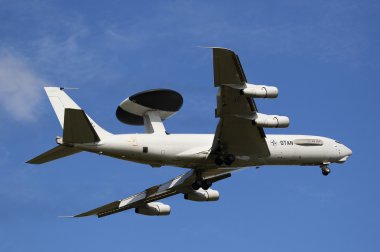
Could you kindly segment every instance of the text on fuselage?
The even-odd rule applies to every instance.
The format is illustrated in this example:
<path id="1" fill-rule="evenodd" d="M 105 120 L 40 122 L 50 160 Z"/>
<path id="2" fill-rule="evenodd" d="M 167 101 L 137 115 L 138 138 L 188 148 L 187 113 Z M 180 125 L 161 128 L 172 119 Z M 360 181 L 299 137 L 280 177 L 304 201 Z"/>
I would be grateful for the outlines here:
<path id="1" fill-rule="evenodd" d="M 281 140 L 280 143 L 280 145 L 293 145 L 294 144 L 293 141 L 285 140 Z"/>

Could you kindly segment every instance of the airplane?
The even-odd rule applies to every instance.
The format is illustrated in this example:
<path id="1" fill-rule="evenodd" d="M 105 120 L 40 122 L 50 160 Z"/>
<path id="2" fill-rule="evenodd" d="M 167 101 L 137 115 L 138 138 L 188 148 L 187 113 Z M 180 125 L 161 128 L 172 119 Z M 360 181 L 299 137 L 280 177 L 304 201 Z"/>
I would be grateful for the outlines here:
<path id="1" fill-rule="evenodd" d="M 276 98 L 279 90 L 273 86 L 252 84 L 248 83 L 238 56 L 233 50 L 213 46 L 214 87 L 218 88 L 215 116 L 219 121 L 214 134 L 173 134 L 166 131 L 163 121 L 169 118 L 179 111 L 183 103 L 183 97 L 175 91 L 168 89 L 156 89 L 144 91 L 133 95 L 121 102 L 116 111 L 116 116 L 121 122 L 132 125 L 140 125 L 145 127 L 145 134 L 112 134 L 101 127 L 84 112 L 65 92 L 64 88 L 56 87 L 44 87 L 47 95 L 63 129 L 63 137 L 56 137 L 56 147 L 28 161 L 31 164 L 40 164 L 85 151 L 120 159 L 149 165 L 153 167 L 170 166 L 188 168 L 189 171 L 165 183 L 151 187 L 137 194 L 110 203 L 89 211 L 69 217 L 82 217 L 95 215 L 101 217 L 134 208 L 136 213 L 151 216 L 162 216 L 169 215 L 171 211 L 170 206 L 157 201 L 177 194 L 183 194 L 185 200 L 198 201 L 217 201 L 220 195 L 218 191 L 211 188 L 213 183 L 231 177 L 231 173 L 249 167 L 259 167 L 267 165 L 285 165 L 320 166 L 323 175 L 327 176 L 331 171 L 328 165 L 335 163 L 344 163 L 353 152 L 339 141 L 325 137 L 308 135 L 284 135 L 266 134 L 263 128 L 285 128 L 289 126 L 289 117 L 259 113 L 254 99 L 267 98 Z"/>

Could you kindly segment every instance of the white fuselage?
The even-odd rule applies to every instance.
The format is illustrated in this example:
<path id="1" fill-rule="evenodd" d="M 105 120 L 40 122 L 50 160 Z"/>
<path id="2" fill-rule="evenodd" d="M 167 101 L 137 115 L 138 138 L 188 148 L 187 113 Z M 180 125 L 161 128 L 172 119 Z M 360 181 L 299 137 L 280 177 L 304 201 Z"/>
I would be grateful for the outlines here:
<path id="1" fill-rule="evenodd" d="M 140 163 L 148 164 L 155 167 L 166 165 L 188 168 L 216 168 L 213 158 L 208 158 L 214 137 L 214 134 L 171 134 L 167 135 L 153 134 L 121 134 L 119 135 L 112 135 L 102 140 L 96 144 L 75 144 L 74 147 L 82 150 Z M 240 167 L 270 165 L 319 165 L 333 163 L 342 163 L 351 155 L 352 151 L 342 144 L 332 139 L 318 136 L 298 135 L 273 135 L 267 134 L 266 139 L 270 152 L 270 156 L 257 156 L 254 149 L 251 155 L 245 156 L 236 155 L 236 160 L 231 167 Z"/>

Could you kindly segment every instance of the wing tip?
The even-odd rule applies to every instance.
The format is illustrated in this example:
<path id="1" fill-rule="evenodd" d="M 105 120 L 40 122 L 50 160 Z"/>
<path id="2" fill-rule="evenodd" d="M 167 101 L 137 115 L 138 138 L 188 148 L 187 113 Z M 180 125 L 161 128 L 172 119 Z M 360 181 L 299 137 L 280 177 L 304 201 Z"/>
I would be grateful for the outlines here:
<path id="1" fill-rule="evenodd" d="M 63 216 L 58 216 L 58 218 L 73 218 L 76 216 L 68 215 L 61 215 Z"/>
<path id="2" fill-rule="evenodd" d="M 228 48 L 215 46 L 200 46 L 202 45 L 196 47 L 200 48 L 213 49 L 218 49 L 227 50 L 232 52 L 234 51 Z"/>
<path id="3" fill-rule="evenodd" d="M 78 218 L 92 216 L 98 216 L 95 214 L 91 215 L 87 215 L 80 214 L 76 215 L 67 215 L 57 216 L 60 218 Z"/>
<path id="4" fill-rule="evenodd" d="M 37 163 L 32 160 L 34 159 L 26 161 L 24 162 L 27 164 L 39 164 L 41 163 Z"/>

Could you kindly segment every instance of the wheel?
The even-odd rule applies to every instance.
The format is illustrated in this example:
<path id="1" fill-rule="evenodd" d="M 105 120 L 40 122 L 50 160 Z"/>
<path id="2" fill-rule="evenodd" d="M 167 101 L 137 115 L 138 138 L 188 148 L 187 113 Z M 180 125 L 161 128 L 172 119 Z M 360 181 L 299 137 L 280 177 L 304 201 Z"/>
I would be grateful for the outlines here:
<path id="1" fill-rule="evenodd" d="M 192 189 L 195 190 L 201 189 L 200 188 L 202 185 L 203 184 L 201 180 L 196 180 L 192 185 Z"/>
<path id="2" fill-rule="evenodd" d="M 330 175 L 328 174 L 332 171 L 331 170 L 329 167 L 325 166 L 320 168 L 322 169 L 322 174 L 325 176 Z"/>
<path id="3" fill-rule="evenodd" d="M 230 165 L 235 161 L 235 156 L 231 154 L 230 154 L 226 156 L 225 159 L 225 164 L 229 166 Z"/>
<path id="4" fill-rule="evenodd" d="M 203 190 L 207 190 L 211 187 L 212 183 L 210 180 L 205 180 L 203 181 L 201 186 Z"/>
<path id="5" fill-rule="evenodd" d="M 222 156 L 217 156 L 214 161 L 217 166 L 221 166 L 223 164 L 224 160 Z"/>
<path id="6" fill-rule="evenodd" d="M 195 181 L 192 185 L 192 189 L 194 190 L 198 190 L 200 188 L 200 184 L 199 186 Z"/>

